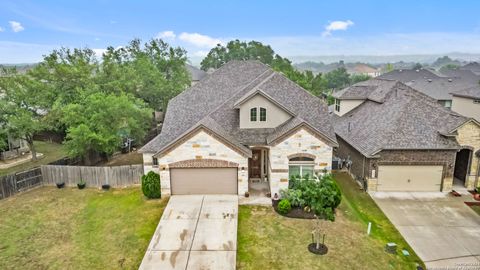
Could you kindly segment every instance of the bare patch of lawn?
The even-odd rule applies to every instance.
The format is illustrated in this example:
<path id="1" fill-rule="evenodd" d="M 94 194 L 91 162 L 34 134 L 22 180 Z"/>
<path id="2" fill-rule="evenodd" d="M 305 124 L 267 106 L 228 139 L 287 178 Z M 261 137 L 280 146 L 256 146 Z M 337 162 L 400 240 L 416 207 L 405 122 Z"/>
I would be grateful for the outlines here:
<path id="1" fill-rule="evenodd" d="M 148 200 L 143 197 L 139 187 L 124 189 L 115 189 L 106 192 L 96 189 L 88 189 L 80 190 L 72 188 L 59 189 L 47 187 L 43 187 L 0 201 L 0 269 L 137 269 L 142 259 L 151 237 L 154 232 L 167 201 L 166 199 L 156 200 Z"/>
<path id="2" fill-rule="evenodd" d="M 307 249 L 307 245 L 312 242 L 311 233 L 315 225 L 315 220 L 310 220 L 289 218 L 281 216 L 274 211 L 272 207 L 250 206 L 239 206 L 237 269 L 398 269 L 416 269 L 416 263 L 421 261 L 411 249 L 399 233 L 368 195 L 358 189 L 353 181 L 347 174 L 334 174 L 336 180 L 343 193 L 342 202 L 338 208 L 335 222 L 323 222 L 326 234 L 326 239 L 325 243 L 329 249 L 328 254 L 322 256 L 311 254 Z M 411 254 L 408 258 L 400 254 L 394 255 L 384 252 L 386 242 L 396 242 L 400 248 L 407 248 Z M 371 236 L 367 236 L 366 230 L 368 221 L 374 222 L 374 228 Z"/>

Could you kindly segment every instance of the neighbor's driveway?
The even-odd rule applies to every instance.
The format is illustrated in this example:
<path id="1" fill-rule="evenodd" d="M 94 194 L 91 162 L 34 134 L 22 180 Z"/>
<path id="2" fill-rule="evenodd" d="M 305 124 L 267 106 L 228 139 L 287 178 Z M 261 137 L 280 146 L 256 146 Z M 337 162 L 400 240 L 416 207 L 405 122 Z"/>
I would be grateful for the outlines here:
<path id="1" fill-rule="evenodd" d="M 471 196 L 465 195 L 461 197 L 451 197 L 450 195 L 438 192 L 433 193 L 427 192 L 378 192 L 370 194 L 382 210 L 424 262 L 428 268 L 443 267 L 447 266 L 465 269 L 480 269 L 480 217 L 463 202 L 471 200 Z"/>
<path id="2" fill-rule="evenodd" d="M 171 197 L 167 205 L 141 264 L 140 269 L 190 269 L 208 269 L 212 270 L 219 269 L 235 269 L 236 261 L 238 210 L 238 195 L 176 195 Z"/>

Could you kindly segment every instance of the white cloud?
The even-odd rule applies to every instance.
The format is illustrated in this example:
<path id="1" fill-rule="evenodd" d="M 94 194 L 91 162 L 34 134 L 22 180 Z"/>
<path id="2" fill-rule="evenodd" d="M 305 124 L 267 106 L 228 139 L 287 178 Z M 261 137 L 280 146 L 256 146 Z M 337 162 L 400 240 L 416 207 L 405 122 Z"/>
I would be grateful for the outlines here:
<path id="1" fill-rule="evenodd" d="M 344 31 L 348 29 L 349 27 L 354 25 L 354 24 L 351 20 L 347 20 L 345 21 L 335 21 L 331 22 L 325 27 L 325 31 L 322 34 L 322 36 L 329 36 L 334 31 L 338 31 L 340 30 Z"/>
<path id="2" fill-rule="evenodd" d="M 197 33 L 188 33 L 184 32 L 179 35 L 179 39 L 183 41 L 191 44 L 197 47 L 210 48 L 214 47 L 218 44 L 222 44 L 222 41 L 219 39 L 210 37 L 206 35 L 204 35 Z"/>
<path id="3" fill-rule="evenodd" d="M 21 24 L 20 22 L 14 21 L 9 21 L 10 26 L 13 32 L 19 32 L 24 30 L 24 28 Z"/>
<path id="4" fill-rule="evenodd" d="M 4 32 L 4 28 L 0 27 L 0 32 Z"/>
<path id="5" fill-rule="evenodd" d="M 176 38 L 176 34 L 172 31 L 168 30 L 169 31 L 165 31 L 158 33 L 156 37 L 162 39 L 170 39 L 172 40 Z"/>

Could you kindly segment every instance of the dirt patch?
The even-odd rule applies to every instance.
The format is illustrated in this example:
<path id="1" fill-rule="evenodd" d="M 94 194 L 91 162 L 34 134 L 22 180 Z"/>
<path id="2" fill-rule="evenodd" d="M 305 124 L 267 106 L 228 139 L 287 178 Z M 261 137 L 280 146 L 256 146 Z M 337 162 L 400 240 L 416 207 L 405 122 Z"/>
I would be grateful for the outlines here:
<path id="1" fill-rule="evenodd" d="M 272 205 L 275 211 L 276 212 L 281 215 L 287 217 L 291 218 L 310 219 L 315 219 L 314 213 L 312 212 L 307 212 L 302 208 L 297 207 L 293 207 L 289 213 L 285 214 L 281 214 L 278 210 L 278 208 L 279 200 L 272 200 Z"/>

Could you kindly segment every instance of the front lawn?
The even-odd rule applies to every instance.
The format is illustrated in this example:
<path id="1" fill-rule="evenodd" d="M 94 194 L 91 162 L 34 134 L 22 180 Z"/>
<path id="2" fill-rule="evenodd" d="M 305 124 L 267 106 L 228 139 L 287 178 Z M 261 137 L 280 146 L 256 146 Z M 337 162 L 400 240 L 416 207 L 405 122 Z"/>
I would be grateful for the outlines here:
<path id="1" fill-rule="evenodd" d="M 416 265 L 420 260 L 411 249 L 399 233 L 367 194 L 358 190 L 353 181 L 347 174 L 339 173 L 334 176 L 343 193 L 342 202 L 337 210 L 336 222 L 332 223 L 325 222 L 327 235 L 325 244 L 330 248 L 328 254 L 322 256 L 314 255 L 308 252 L 307 246 L 311 241 L 311 232 L 314 228 L 315 221 L 309 220 L 287 218 L 279 215 L 271 207 L 249 206 L 240 206 L 239 211 L 237 269 L 415 269 Z M 412 256 L 392 255 L 384 252 L 386 242 L 396 242 L 401 248 L 406 247 Z M 366 235 L 368 221 L 374 223 L 371 237 Z"/>
<path id="2" fill-rule="evenodd" d="M 63 145 L 55 143 L 40 141 L 34 141 L 34 144 L 38 153 L 42 153 L 44 155 L 34 162 L 31 161 L 24 163 L 18 165 L 7 169 L 0 169 L 0 176 L 10 174 L 27 170 L 41 165 L 45 165 L 52 162 L 60 159 L 66 156 L 67 154 L 63 146 Z"/>
<path id="3" fill-rule="evenodd" d="M 0 269 L 137 269 L 141 261 L 168 200 L 146 200 L 142 195 L 139 187 L 124 189 L 115 189 L 106 192 L 95 189 L 78 190 L 73 188 L 59 189 L 48 187 L 44 187 L 15 196 L 0 201 Z"/>

